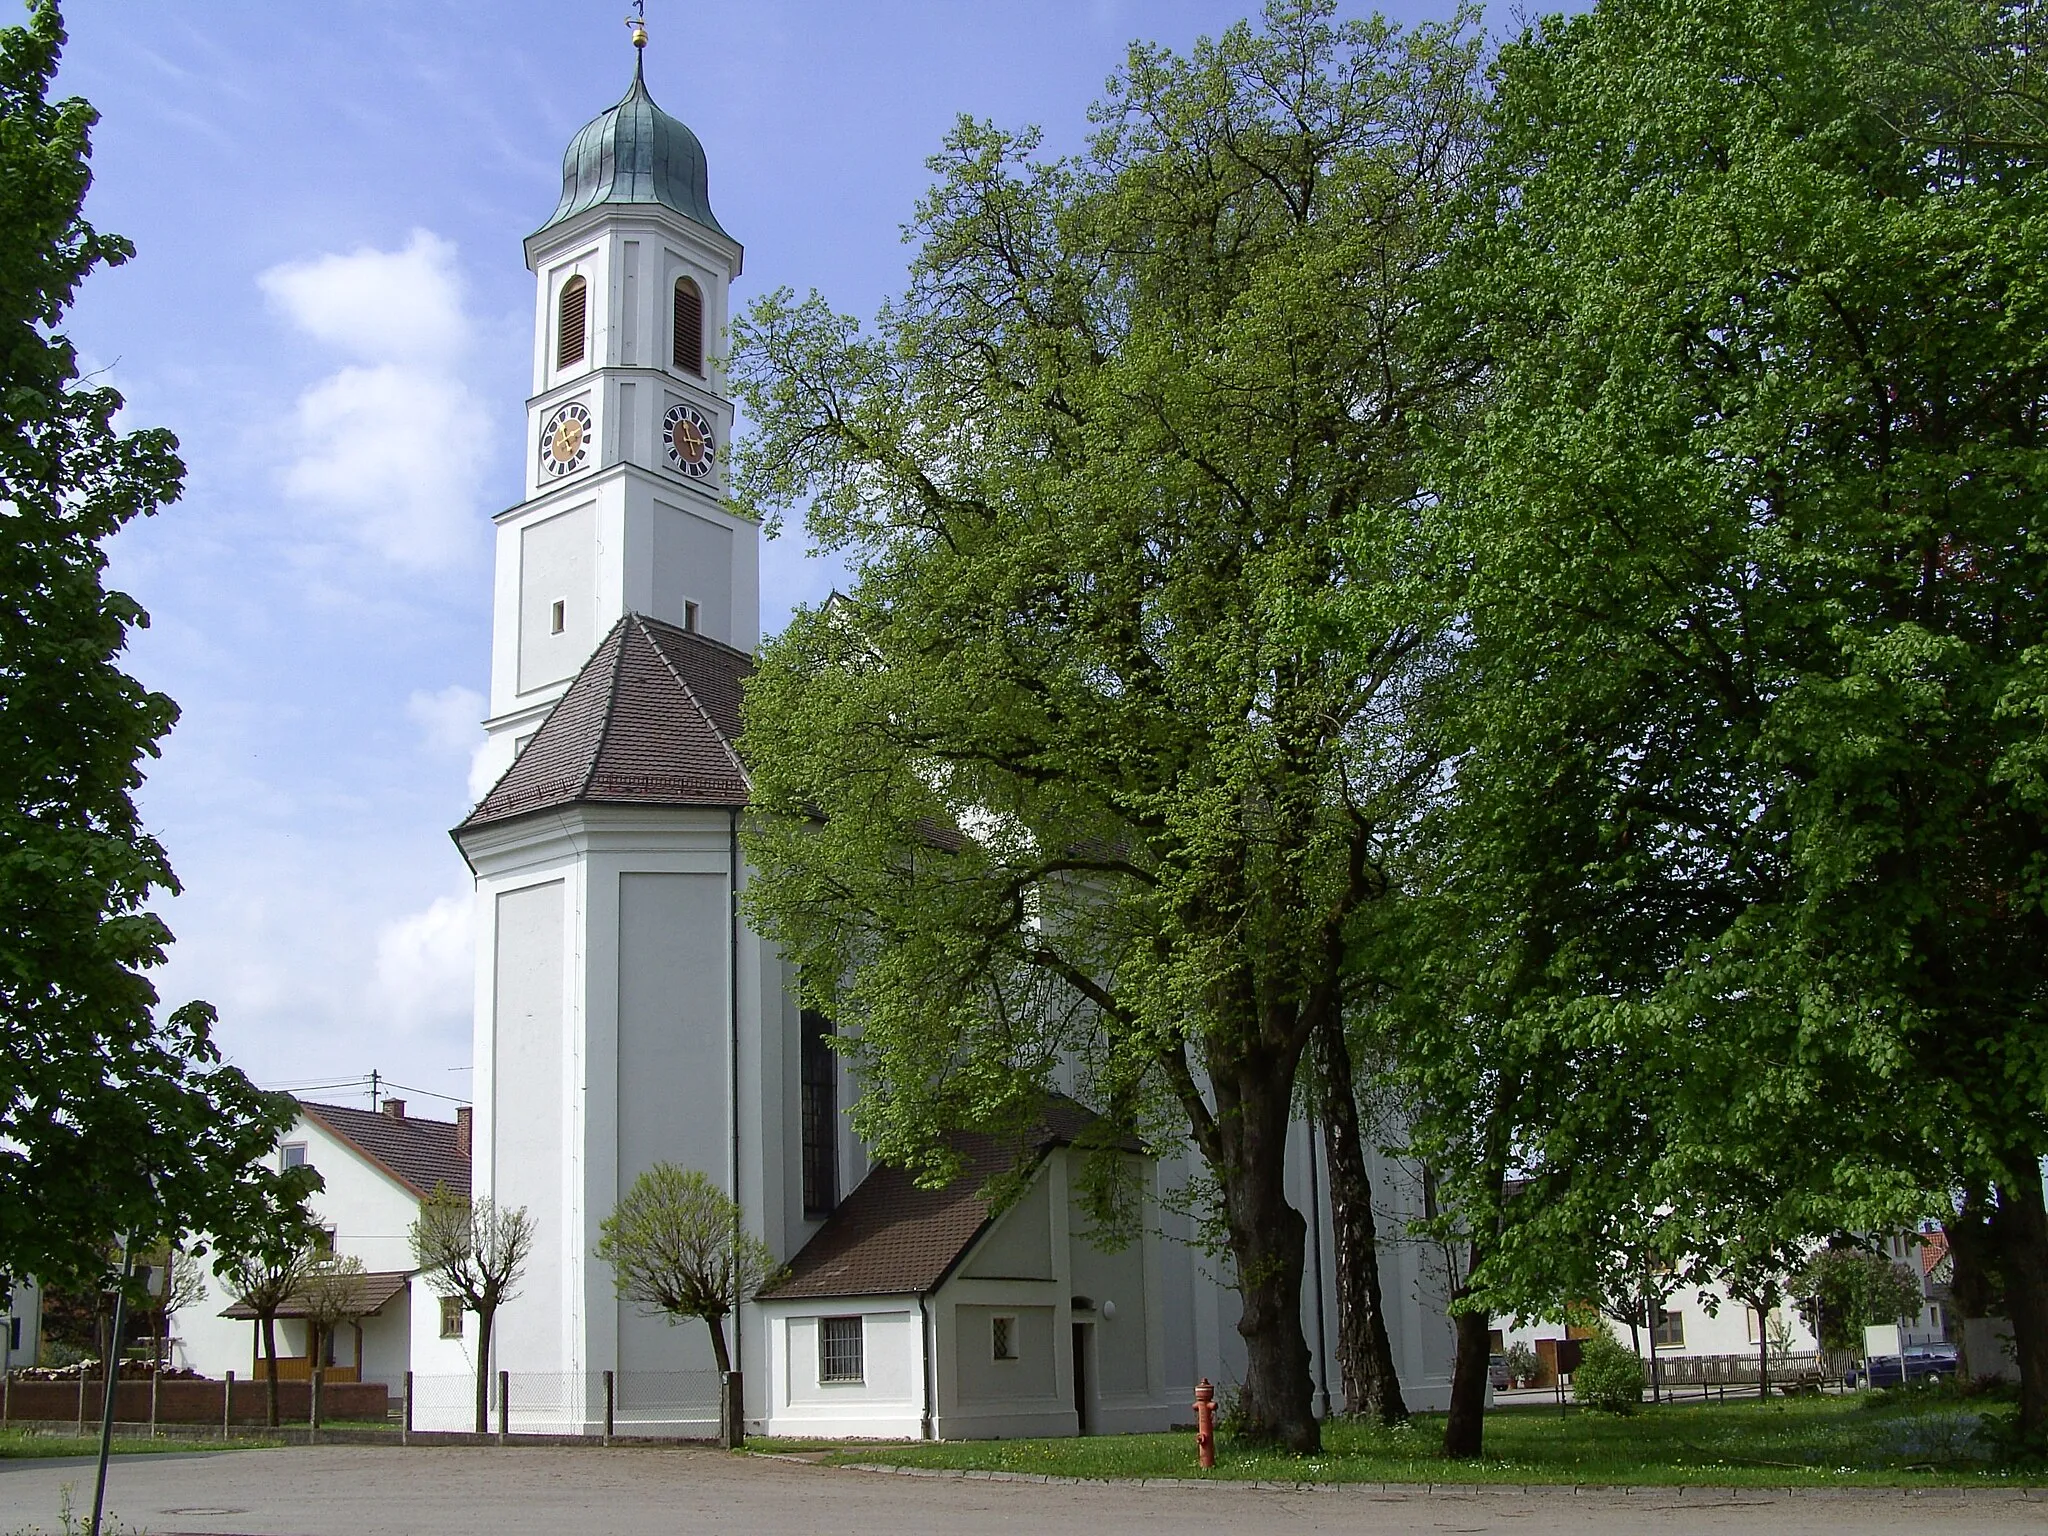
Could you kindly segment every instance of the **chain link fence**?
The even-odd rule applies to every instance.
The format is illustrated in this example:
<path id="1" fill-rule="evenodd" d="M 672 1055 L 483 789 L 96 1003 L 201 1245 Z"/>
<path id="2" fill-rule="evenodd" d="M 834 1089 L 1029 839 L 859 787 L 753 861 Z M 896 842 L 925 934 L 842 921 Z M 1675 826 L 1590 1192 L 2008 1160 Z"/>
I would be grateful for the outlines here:
<path id="1" fill-rule="evenodd" d="M 719 1435 L 721 1395 L 719 1374 L 713 1369 L 676 1371 L 550 1372 L 513 1371 L 493 1374 L 488 1381 L 487 1433 L 602 1436 L 609 1422 L 616 1435 L 710 1439 Z M 412 1378 L 411 1428 L 424 1432 L 475 1432 L 475 1376 L 468 1374 L 415 1374 Z"/>

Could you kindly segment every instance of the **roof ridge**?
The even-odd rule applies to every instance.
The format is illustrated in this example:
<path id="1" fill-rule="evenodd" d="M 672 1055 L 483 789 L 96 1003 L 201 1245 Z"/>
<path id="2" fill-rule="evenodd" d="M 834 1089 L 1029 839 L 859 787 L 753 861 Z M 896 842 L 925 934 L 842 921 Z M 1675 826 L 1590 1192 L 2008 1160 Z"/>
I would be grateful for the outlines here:
<path id="1" fill-rule="evenodd" d="M 588 794 L 605 755 L 606 748 L 610 741 L 618 707 L 620 677 L 623 670 L 626 651 L 625 635 L 630 621 L 634 616 L 630 611 L 622 615 L 600 643 L 599 650 L 616 635 L 618 639 L 604 696 L 604 710 L 596 741 L 585 769 L 577 784 L 576 797 L 580 799 Z M 563 697 L 567 697 L 569 689 L 565 689 Z"/>
<path id="2" fill-rule="evenodd" d="M 669 675 L 676 683 L 723 750 L 750 796 L 752 787 L 751 778 L 726 735 L 660 646 L 646 630 L 647 616 L 635 612 L 629 616 L 641 622 L 641 632 Z M 687 630 L 678 630 L 683 634 L 695 633 Z"/>
<path id="3" fill-rule="evenodd" d="M 386 1159 L 362 1143 L 339 1124 L 317 1111 L 348 1108 L 344 1106 L 325 1106 L 298 1101 L 301 1109 L 342 1141 L 359 1156 L 389 1176 L 402 1187 L 426 1199 L 432 1192 L 421 1188 L 416 1181 L 408 1177 Z"/>

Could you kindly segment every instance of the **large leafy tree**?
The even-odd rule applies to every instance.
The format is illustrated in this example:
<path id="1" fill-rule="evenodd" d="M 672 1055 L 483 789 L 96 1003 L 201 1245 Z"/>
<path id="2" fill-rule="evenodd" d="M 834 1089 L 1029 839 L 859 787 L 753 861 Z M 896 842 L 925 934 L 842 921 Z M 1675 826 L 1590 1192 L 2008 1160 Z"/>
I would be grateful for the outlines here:
<path id="1" fill-rule="evenodd" d="M 1484 354 L 1491 394 L 1483 423 L 1460 445 L 1454 502 L 1472 577 L 1468 612 L 1481 743 L 1464 781 L 1536 785 L 1560 764 L 1584 781 L 1569 890 L 1640 895 L 1673 915 L 1651 938 L 1661 979 L 1581 990 L 1573 1037 L 1662 1054 L 1649 1185 L 1670 1195 L 1791 1174 L 1845 1225 L 1909 1215 L 1916 1190 L 1985 1187 L 2020 1353 L 2023 1427 L 2048 1432 L 2048 1230 L 2038 1158 L 2048 1146 L 2048 622 L 2042 426 L 2048 399 L 2048 191 L 2037 8 L 1977 2 L 1606 0 L 1591 15 L 1545 23 L 1503 53 L 1476 218 L 1452 265 L 1461 316 Z M 1609 944 L 1592 955 L 1601 978 L 1628 952 Z"/>
<path id="2" fill-rule="evenodd" d="M 771 297 L 737 328 L 736 380 L 759 430 L 739 458 L 738 498 L 761 513 L 806 502 L 812 539 L 848 560 L 852 590 L 771 641 L 749 686 L 744 751 L 754 778 L 752 911 L 800 966 L 806 992 L 838 1017 L 867 1085 L 856 1119 L 881 1156 L 945 1178 L 948 1127 L 1021 1127 L 1069 1072 L 1113 1127 L 1196 1148 L 1241 1296 L 1246 1434 L 1304 1449 L 1318 1442 L 1300 1308 L 1306 1223 L 1283 1193 L 1286 1141 L 1305 1052 L 1344 1017 L 1353 923 L 1387 889 L 1381 861 L 1426 772 L 1403 735 L 1403 701 L 1431 662 L 1443 618 L 1417 535 L 1416 422 L 1441 396 L 1417 362 L 1410 277 L 1432 258 L 1435 215 L 1469 145 L 1476 48 L 1464 22 L 1401 33 L 1380 21 L 1337 24 L 1324 0 L 1275 0 L 1260 31 L 1242 24 L 1184 58 L 1139 46 L 1112 85 L 1088 153 L 1051 164 L 1031 158 L 1036 140 L 965 122 L 950 137 L 915 225 L 913 285 L 870 337 L 817 302 Z"/>
<path id="3" fill-rule="evenodd" d="M 210 1007 L 194 1002 L 163 1015 L 146 973 L 163 962 L 170 935 L 147 902 L 177 887 L 162 846 L 142 828 L 132 797 L 177 708 L 121 671 L 118 657 L 146 615 L 130 598 L 102 587 L 106 542 L 120 527 L 176 498 L 183 474 L 171 435 L 160 429 L 116 430 L 117 392 L 80 382 L 74 349 L 58 329 L 81 281 L 96 268 L 127 260 L 132 247 L 83 219 L 93 110 L 85 101 L 47 99 L 64 36 L 57 5 L 43 0 L 22 25 L 0 29 L 0 740 L 0 1052 L 0 1268 L 57 1279 L 98 1275 L 114 1232 L 145 1240 L 245 1230 L 305 1191 L 260 1163 L 294 1111 L 288 1098 L 262 1094 L 218 1056 Z"/>

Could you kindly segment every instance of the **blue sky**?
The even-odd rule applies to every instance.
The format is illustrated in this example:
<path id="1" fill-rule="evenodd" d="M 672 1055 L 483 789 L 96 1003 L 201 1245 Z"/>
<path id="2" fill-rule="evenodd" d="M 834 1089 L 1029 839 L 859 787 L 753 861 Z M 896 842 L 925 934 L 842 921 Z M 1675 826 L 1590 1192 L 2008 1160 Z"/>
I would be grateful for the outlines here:
<path id="1" fill-rule="evenodd" d="M 489 515 L 518 499 L 532 306 L 519 243 L 554 207 L 563 148 L 578 127 L 622 94 L 633 68 L 621 0 L 353 0 L 310 5 L 73 0 L 60 88 L 100 107 L 89 217 L 137 243 L 137 260 L 89 282 L 68 328 L 85 358 L 126 392 L 130 423 L 170 426 L 189 465 L 183 501 L 116 540 L 112 579 L 152 612 L 130 661 L 185 712 L 141 798 L 186 887 L 163 908 L 179 940 L 158 984 L 168 1004 L 203 996 L 220 1008 L 223 1049 L 264 1085 L 305 1087 L 379 1072 L 418 1091 L 464 1097 L 470 1051 L 468 876 L 446 832 L 465 812 L 488 663 Z M 748 248 L 737 304 L 785 283 L 864 316 L 903 284 L 901 227 L 927 180 L 924 163 L 957 113 L 1044 126 L 1049 150 L 1080 145 L 1086 110 L 1134 37 L 1182 48 L 1250 8 L 1204 0 L 999 0 L 691 6 L 650 0 L 649 89 L 705 142 L 717 216 Z M 833 575 L 791 533 L 763 548 L 764 624 L 829 591 Z M 1387 6 L 1397 20 L 1447 16 L 1446 3 Z"/>

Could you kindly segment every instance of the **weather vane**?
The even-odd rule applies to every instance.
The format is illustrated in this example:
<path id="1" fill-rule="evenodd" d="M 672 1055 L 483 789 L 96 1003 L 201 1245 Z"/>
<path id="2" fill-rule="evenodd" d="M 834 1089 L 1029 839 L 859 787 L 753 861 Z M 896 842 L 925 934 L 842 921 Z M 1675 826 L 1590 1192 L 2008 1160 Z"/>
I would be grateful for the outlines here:
<path id="1" fill-rule="evenodd" d="M 632 0 L 634 7 L 634 13 L 624 18 L 626 24 L 631 30 L 631 39 L 636 49 L 645 49 L 647 42 L 647 33 L 644 10 L 646 0 Z"/>

